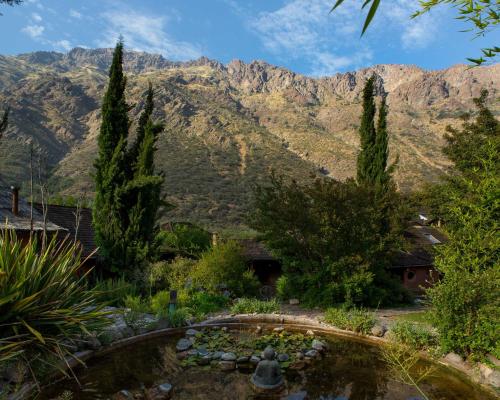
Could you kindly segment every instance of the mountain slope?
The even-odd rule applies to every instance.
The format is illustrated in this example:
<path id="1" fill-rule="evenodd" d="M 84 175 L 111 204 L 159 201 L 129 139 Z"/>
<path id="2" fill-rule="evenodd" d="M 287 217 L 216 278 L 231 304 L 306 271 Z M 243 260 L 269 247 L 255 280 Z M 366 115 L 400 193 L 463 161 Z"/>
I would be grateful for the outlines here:
<path id="1" fill-rule="evenodd" d="M 500 88 L 500 65 L 469 69 L 464 66 L 456 66 L 440 71 L 426 71 L 414 66 L 384 65 L 319 79 L 309 78 L 259 61 L 248 64 L 236 60 L 226 65 L 205 58 L 185 63 L 171 62 L 158 55 L 130 52 L 125 55 L 125 68 L 129 76 L 128 99 L 133 106 L 130 119 L 136 120 L 149 79 L 157 89 L 155 118 L 165 121 L 166 129 L 158 141 L 158 167 L 165 172 L 168 200 L 178 206 L 164 218 L 196 221 L 211 225 L 239 224 L 244 220 L 253 185 L 269 176 L 271 170 L 302 180 L 315 171 L 341 179 L 353 176 L 358 143 L 357 129 L 361 106 L 360 96 L 366 77 L 376 74 L 378 94 L 388 94 L 391 155 L 400 157 L 396 178 L 402 190 L 413 188 L 427 181 L 437 179 L 450 165 L 441 152 L 445 125 L 458 125 L 460 114 L 472 108 L 472 100 L 484 86 L 497 98 Z M 74 49 L 67 54 L 40 52 L 0 58 L 0 102 L 8 101 L 12 108 L 12 123 L 1 145 L 0 172 L 11 183 L 25 180 L 29 173 L 29 141 L 43 154 L 47 164 L 54 168 L 51 178 L 57 192 L 64 194 L 84 193 L 92 195 L 92 165 L 96 152 L 96 137 L 99 127 L 100 102 L 107 82 L 107 70 L 113 53 L 110 49 Z M 500 111 L 498 102 L 491 105 L 495 113 Z"/>

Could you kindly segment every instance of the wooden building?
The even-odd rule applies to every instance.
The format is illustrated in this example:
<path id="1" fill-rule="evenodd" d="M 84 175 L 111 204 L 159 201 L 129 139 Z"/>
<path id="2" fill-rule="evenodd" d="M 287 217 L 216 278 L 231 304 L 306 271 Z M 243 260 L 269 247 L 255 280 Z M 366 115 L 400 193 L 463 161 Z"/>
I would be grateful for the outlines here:
<path id="1" fill-rule="evenodd" d="M 239 242 L 243 248 L 243 252 L 251 268 L 263 286 L 263 297 L 270 297 L 275 294 L 276 288 L 276 282 L 282 273 L 282 267 L 280 261 L 276 259 L 266 247 L 264 244 L 254 239 L 240 239 Z"/>
<path id="2" fill-rule="evenodd" d="M 421 223 L 415 223 L 405 231 L 404 235 L 408 245 L 408 250 L 399 252 L 396 256 L 391 267 L 391 271 L 399 277 L 403 285 L 409 290 L 416 294 L 422 294 L 424 289 L 433 285 L 439 277 L 438 273 L 434 267 L 433 252 L 433 247 L 446 242 L 446 236 L 437 229 L 432 226 Z"/>
<path id="3" fill-rule="evenodd" d="M 74 241 L 81 247 L 82 253 L 82 259 L 86 259 L 86 265 L 91 266 L 96 265 L 98 260 L 97 249 L 94 238 L 94 232 L 92 224 L 92 210 L 88 208 L 78 208 L 73 206 L 47 205 L 46 210 L 47 219 L 65 229 L 64 238 L 67 234 L 70 240 Z M 34 207 L 38 212 L 43 213 L 43 208 L 42 204 L 34 203 Z M 62 234 L 60 234 L 62 239 Z"/>
<path id="4" fill-rule="evenodd" d="M 44 218 L 43 214 L 33 207 L 24 199 L 20 196 L 18 188 L 9 186 L 4 182 L 0 180 L 0 221 L 2 230 L 10 230 L 14 231 L 19 239 L 26 243 L 29 241 L 31 235 L 40 238 L 45 229 L 49 237 L 55 234 L 63 235 L 67 234 L 67 230 L 63 227 L 56 224 L 49 220 Z"/>

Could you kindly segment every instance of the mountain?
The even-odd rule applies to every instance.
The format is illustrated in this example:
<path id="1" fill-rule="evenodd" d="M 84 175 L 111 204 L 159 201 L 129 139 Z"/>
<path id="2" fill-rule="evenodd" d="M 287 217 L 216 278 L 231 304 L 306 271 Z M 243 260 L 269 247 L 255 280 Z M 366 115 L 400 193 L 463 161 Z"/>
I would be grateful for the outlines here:
<path id="1" fill-rule="evenodd" d="M 473 108 L 472 98 L 477 96 L 482 88 L 487 88 L 495 100 L 500 92 L 500 64 L 470 69 L 461 64 L 440 71 L 426 71 L 415 66 L 397 65 L 382 65 L 317 79 L 308 77 L 259 61 L 248 63 L 236 60 L 226 65 L 204 58 L 188 62 L 171 62 L 161 56 L 139 52 L 127 52 L 123 63 L 128 76 L 127 96 L 131 105 L 131 120 L 137 120 L 148 81 L 153 82 L 156 92 L 155 118 L 165 121 L 167 127 L 158 142 L 158 166 L 165 174 L 167 199 L 177 207 L 163 218 L 197 222 L 209 225 L 237 225 L 244 222 L 253 186 L 265 180 L 273 170 L 299 180 L 307 179 L 312 172 L 342 179 L 353 176 L 358 145 L 357 131 L 361 109 L 361 92 L 366 79 L 375 73 L 378 95 L 386 94 L 389 106 L 390 148 L 392 157 L 400 156 L 396 179 L 401 190 L 413 189 L 446 173 L 449 163 L 441 152 L 446 124 L 459 125 L 461 113 Z M 26 182 L 29 176 L 30 142 L 35 148 L 35 165 L 40 158 L 44 170 L 49 169 L 53 193 L 92 196 L 92 165 L 97 152 L 96 140 L 100 118 L 100 104 L 107 81 L 107 70 L 111 61 L 112 49 L 76 49 L 64 54 L 53 52 L 37 52 L 15 56 L 0 56 L 0 104 L 5 102 L 11 105 L 11 124 L 0 144 L 0 172 L 8 183 Z M 500 114 L 500 104 L 492 101 L 491 107 L 495 113 Z"/>

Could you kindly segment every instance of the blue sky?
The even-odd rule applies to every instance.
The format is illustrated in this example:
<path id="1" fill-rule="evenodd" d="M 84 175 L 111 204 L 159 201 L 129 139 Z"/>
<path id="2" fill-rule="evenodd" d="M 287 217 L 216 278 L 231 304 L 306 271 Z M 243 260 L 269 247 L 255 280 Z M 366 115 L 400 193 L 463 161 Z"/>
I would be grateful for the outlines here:
<path id="1" fill-rule="evenodd" d="M 415 64 L 428 69 L 438 69 L 465 62 L 465 57 L 478 56 L 482 47 L 500 44 L 500 34 L 498 30 L 485 38 L 472 40 L 472 34 L 458 32 L 466 27 L 462 22 L 454 20 L 454 10 L 443 6 L 424 16 L 414 20 L 408 18 L 417 5 L 417 0 L 384 0 L 374 23 L 363 38 L 359 38 L 363 17 L 359 11 L 360 0 L 348 0 L 335 13 L 329 14 L 333 0 L 26 0 L 23 5 L 15 7 L 1 6 L 0 29 L 0 54 L 15 54 L 37 50 L 67 51 L 76 46 L 93 48 L 113 46 L 120 33 L 124 37 L 126 46 L 130 49 L 159 53 L 171 60 L 189 60 L 203 55 L 225 63 L 237 58 L 248 62 L 257 59 L 289 68 L 294 71 L 313 76 L 329 75 L 375 64 L 392 63 Z"/>

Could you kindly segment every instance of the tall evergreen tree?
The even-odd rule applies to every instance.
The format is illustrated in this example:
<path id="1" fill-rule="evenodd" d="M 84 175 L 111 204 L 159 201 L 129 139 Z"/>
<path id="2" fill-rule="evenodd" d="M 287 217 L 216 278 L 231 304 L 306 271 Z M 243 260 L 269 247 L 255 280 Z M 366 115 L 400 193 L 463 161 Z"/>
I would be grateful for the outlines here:
<path id="1" fill-rule="evenodd" d="M 374 98 L 374 85 L 375 77 L 371 76 L 367 81 L 363 90 L 363 113 L 361 119 L 361 124 L 359 129 L 361 150 L 357 159 L 357 182 L 360 184 L 373 183 L 374 179 L 373 175 L 374 163 L 374 156 L 376 140 L 375 120 L 376 108 Z"/>
<path id="2" fill-rule="evenodd" d="M 163 127 L 152 122 L 151 117 L 153 110 L 153 87 L 149 85 L 144 108 L 139 119 L 136 139 L 129 149 L 127 143 L 129 128 L 128 112 L 130 108 L 126 102 L 125 95 L 126 79 L 123 73 L 123 44 L 120 40 L 116 47 L 110 71 L 110 81 L 103 101 L 101 130 L 98 140 L 99 152 L 95 165 L 96 171 L 95 175 L 96 193 L 93 214 L 96 240 L 106 265 L 111 272 L 118 272 L 132 276 L 136 269 L 140 269 L 144 261 L 150 259 L 154 251 L 154 244 L 157 231 L 156 221 L 159 208 L 162 204 L 161 195 L 162 177 L 154 173 L 154 157 L 156 140 Z"/>
<path id="3" fill-rule="evenodd" d="M 163 204 L 161 197 L 161 188 L 164 180 L 162 176 L 155 173 L 154 155 L 156 150 L 156 141 L 159 135 L 163 130 L 163 125 L 154 123 L 151 118 L 154 106 L 153 99 L 154 92 L 151 84 L 149 84 L 145 106 L 139 120 L 136 140 L 129 152 L 129 158 L 132 163 L 133 178 L 125 188 L 124 195 L 130 205 L 129 213 L 129 225 L 125 236 L 130 244 L 127 253 L 127 261 L 129 265 L 139 265 L 146 259 L 155 255 L 155 238 L 158 230 L 157 217 L 159 209 Z"/>
<path id="4" fill-rule="evenodd" d="M 109 74 L 109 84 L 103 100 L 102 109 L 102 119 L 98 143 L 98 157 L 95 163 L 95 189 L 96 193 L 93 212 L 93 220 L 96 242 L 109 270 L 116 272 L 124 266 L 126 260 L 123 248 L 125 244 L 123 240 L 127 219 L 126 205 L 119 201 L 118 196 L 121 189 L 126 183 L 127 179 L 126 172 L 127 160 L 126 153 L 129 124 L 128 114 L 129 108 L 125 98 L 126 79 L 123 73 L 122 63 L 123 59 L 123 44 L 120 40 L 116 46 Z"/>

